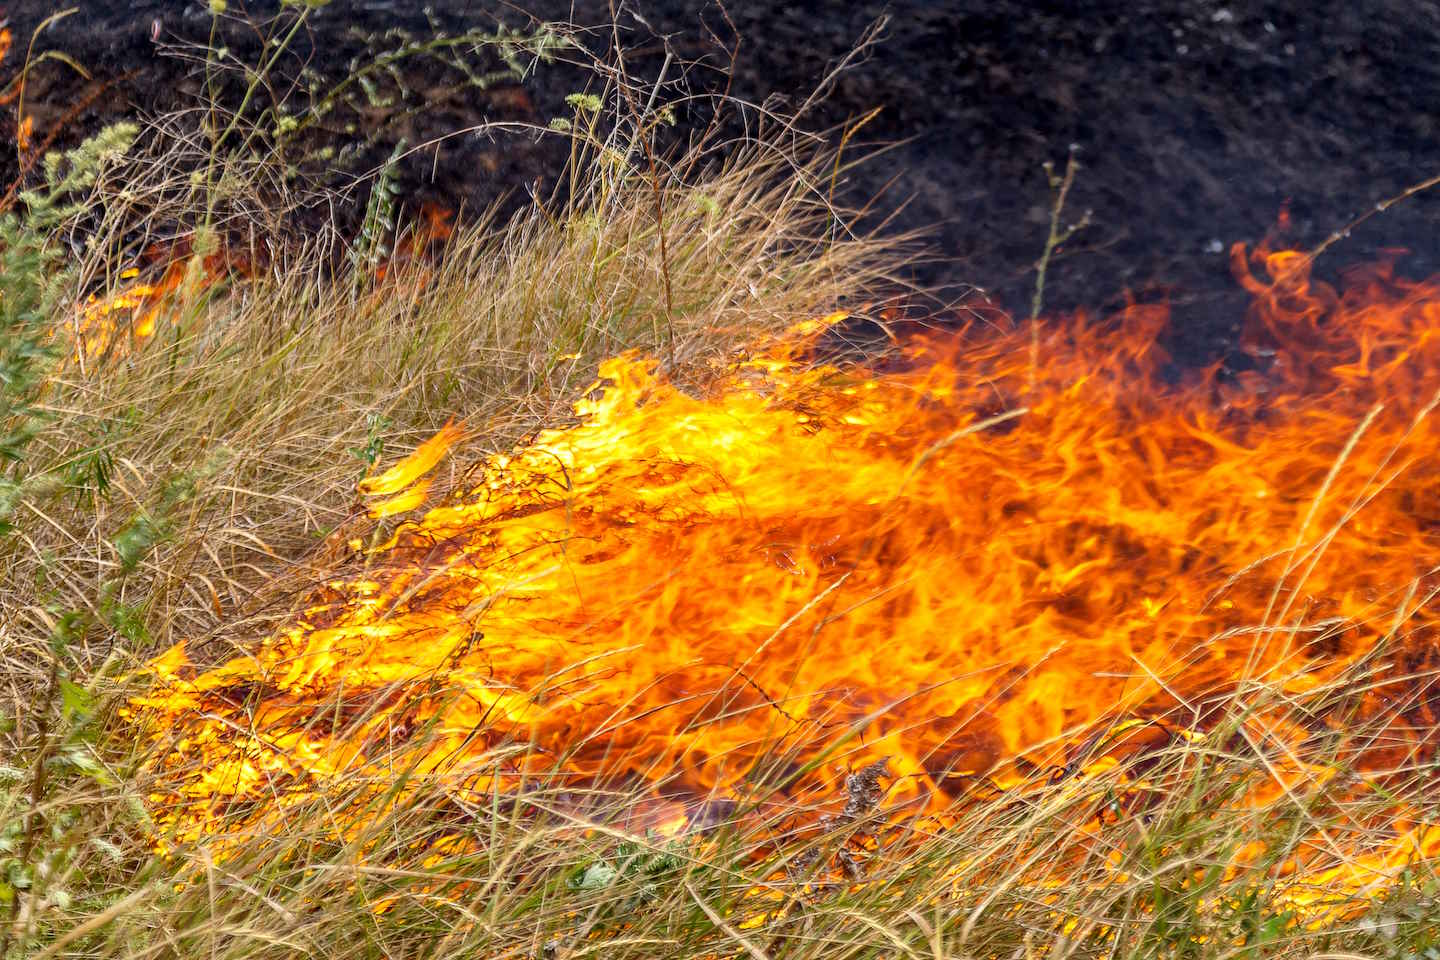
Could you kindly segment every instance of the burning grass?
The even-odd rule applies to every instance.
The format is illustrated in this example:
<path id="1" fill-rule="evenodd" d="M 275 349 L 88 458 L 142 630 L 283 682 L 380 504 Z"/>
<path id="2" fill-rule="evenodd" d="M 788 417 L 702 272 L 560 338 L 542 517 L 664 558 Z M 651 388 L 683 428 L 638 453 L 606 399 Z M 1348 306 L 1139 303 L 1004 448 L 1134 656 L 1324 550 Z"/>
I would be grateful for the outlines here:
<path id="1" fill-rule="evenodd" d="M 1436 793 L 1438 535 L 1435 392 L 1440 383 L 1440 287 L 1370 268 L 1336 290 L 1314 282 L 1300 254 L 1237 255 L 1237 274 L 1255 296 L 1243 350 L 1251 369 L 1178 370 L 1161 349 L 1166 310 L 1137 304 L 1112 317 L 1053 318 L 1033 332 L 991 312 L 916 325 L 846 316 L 837 301 L 863 302 L 904 255 L 895 242 L 850 237 L 814 190 L 837 172 L 833 156 L 800 165 L 772 145 L 736 151 L 726 168 L 701 179 L 625 174 L 599 149 L 595 188 L 570 207 L 452 234 L 439 258 L 400 257 L 336 278 L 322 237 L 312 248 L 238 262 L 200 248 L 45 319 L 69 343 L 34 394 L 35 421 L 8 500 L 3 640 L 7 756 L 0 768 L 0 887 L 9 905 L 3 940 L 18 955 L 614 958 L 1083 957 L 1434 956 L 1440 945 Z"/>
<path id="2" fill-rule="evenodd" d="M 821 313 L 841 295 L 881 281 L 898 261 L 895 242 L 830 236 L 834 212 L 807 187 L 835 170 L 833 157 L 798 170 L 791 155 L 756 145 L 694 183 L 667 182 L 662 193 L 669 255 L 662 266 L 655 242 L 655 195 L 650 183 L 626 182 L 613 166 L 563 215 L 537 209 L 502 228 L 481 225 L 454 233 L 440 258 L 395 259 L 361 283 L 331 276 L 325 241 L 218 284 L 176 284 L 163 295 L 137 294 L 129 275 L 117 275 L 115 309 L 101 313 L 125 349 L 61 349 L 39 394 L 43 418 L 17 474 L 15 513 L 24 526 L 4 544 L 9 589 L 4 594 L 5 760 L 0 765 L 0 860 L 4 860 L 7 927 L 22 943 L 41 945 L 95 917 L 179 919 L 176 891 L 151 886 L 181 864 L 150 861 L 145 788 L 131 734 L 108 726 L 125 671 L 180 639 L 230 655 L 286 618 L 357 534 L 380 535 L 356 495 L 357 484 L 396 448 L 412 447 L 462 410 L 467 428 L 452 465 L 486 447 L 505 449 L 539 426 L 561 420 L 602 359 L 633 346 L 664 353 L 681 372 L 793 317 Z M 104 949 L 189 951 L 169 934 Z M 73 306 L 61 306 L 49 329 L 65 333 L 75 328 Z M 458 471 L 435 482 L 436 499 L 458 482 Z M 675 312 L 665 310 L 660 280 L 667 272 Z"/>
<path id="3" fill-rule="evenodd" d="M 1078 317 L 1052 323 L 1032 372 L 1029 332 L 976 321 L 902 339 L 893 354 L 850 365 L 815 360 L 817 345 L 843 328 L 844 316 L 808 322 L 682 388 L 642 353 L 607 361 L 568 425 L 490 459 L 442 505 L 354 553 L 295 619 L 253 650 L 206 670 L 178 647 L 156 663 L 160 686 L 132 703 L 131 714 L 161 746 L 153 800 L 163 844 L 246 860 L 298 829 L 328 857 L 354 858 L 344 891 L 403 929 L 439 902 L 468 905 L 441 940 L 487 955 L 582 954 L 721 956 L 1108 954 L 1311 951 L 1359 938 L 1427 946 L 1440 841 L 1431 785 L 1436 761 L 1434 430 L 1437 289 L 1372 270 L 1339 293 L 1309 280 L 1307 260 L 1288 251 L 1263 257 L 1263 281 L 1236 255 L 1255 298 L 1246 346 L 1261 367 L 1231 376 L 1217 366 L 1175 377 L 1158 345 L 1165 310 L 1137 305 L 1107 320 Z M 491 912 L 501 884 L 522 903 L 541 901 L 517 930 Z M 435 463 L 432 447 L 371 492 L 393 496 Z M 403 892 L 386 880 L 394 862 L 422 865 Z"/>

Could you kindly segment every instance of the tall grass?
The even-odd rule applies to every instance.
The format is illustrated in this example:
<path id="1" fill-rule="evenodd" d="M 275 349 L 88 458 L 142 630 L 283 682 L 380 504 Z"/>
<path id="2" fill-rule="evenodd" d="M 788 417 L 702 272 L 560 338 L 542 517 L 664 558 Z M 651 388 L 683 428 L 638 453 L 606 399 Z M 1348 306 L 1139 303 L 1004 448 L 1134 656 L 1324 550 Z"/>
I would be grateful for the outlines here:
<path id="1" fill-rule="evenodd" d="M 38 364 L 22 386 L 25 403 L 5 414 L 28 431 L 6 474 L 12 530 L 0 543 L 7 585 L 0 603 L 0 955 L 26 955 L 32 950 L 219 954 L 305 942 L 321 954 L 339 948 L 293 926 L 320 886 L 293 902 L 270 887 L 307 875 L 362 902 L 372 894 L 354 884 L 355 848 L 300 854 L 321 841 L 300 833 L 258 841 L 242 859 L 218 864 L 202 849 L 166 860 L 150 855 L 142 756 L 114 715 L 136 664 L 182 638 L 202 657 L 225 657 L 292 610 L 354 534 L 374 532 L 354 493 L 359 479 L 456 417 L 466 425 L 468 441 L 451 463 L 463 464 L 564 418 L 603 358 L 632 347 L 665 353 L 675 375 L 703 377 L 708 364 L 755 338 L 896 282 L 906 241 L 836 232 L 846 215 L 829 204 L 822 188 L 843 161 L 822 149 L 796 151 L 793 138 L 735 146 L 720 164 L 700 145 L 709 172 L 696 175 L 698 154 L 639 175 L 612 143 L 593 138 L 578 146 L 570 200 L 530 208 L 505 223 L 486 217 L 449 238 L 439 256 L 396 259 L 377 277 L 371 257 L 355 257 L 337 273 L 335 250 L 349 241 L 330 230 L 302 244 L 274 243 L 257 270 L 211 282 L 201 261 L 280 178 L 247 156 L 211 177 L 225 197 L 196 192 L 185 166 L 215 161 L 169 117 L 121 165 L 96 163 L 76 208 L 23 236 L 49 258 L 72 234 L 90 238 L 80 259 L 45 279 L 38 339 L 18 346 Z M 123 328 L 108 349 L 89 355 L 68 344 L 82 290 L 103 296 L 125 285 L 115 261 L 136 234 L 201 213 L 185 280 L 163 306 L 148 339 Z M 411 843 L 395 833 L 396 852 L 376 851 L 366 867 L 412 875 Z M 428 830 L 423 809 L 385 811 L 373 824 L 387 832 Z M 195 882 L 176 880 L 207 863 L 206 902 L 191 902 Z M 245 907 L 229 901 L 230 877 L 258 898 Z M 357 936 L 385 920 L 362 907 Z M 15 276 L 4 292 L 15 303 Z"/>
<path id="2" fill-rule="evenodd" d="M 284 821 L 247 836 L 238 822 L 166 860 L 144 857 L 136 847 L 83 885 L 90 900 L 49 909 L 37 940 L 69 955 L 143 957 L 401 956 L 410 957 L 822 958 L 881 957 L 1430 957 L 1437 947 L 1436 909 L 1440 883 L 1432 864 L 1413 863 L 1398 881 L 1356 886 L 1286 872 L 1285 862 L 1329 845 L 1337 868 L 1385 839 L 1396 800 L 1424 803 L 1430 769 L 1396 770 L 1385 778 L 1389 794 L 1356 801 L 1343 774 L 1348 752 L 1370 731 L 1335 733 L 1329 747 L 1341 777 L 1300 781 L 1260 804 L 1251 792 L 1273 784 L 1274 750 L 1242 733 L 1261 712 L 1282 706 L 1268 687 L 1242 689 L 1212 733 L 1082 777 L 1047 779 L 1003 793 L 978 790 L 955 809 L 955 821 L 942 831 L 926 818 L 899 819 L 859 781 L 819 808 L 787 808 L 777 783 L 752 782 L 750 795 L 775 801 L 729 811 L 706 829 L 675 838 L 634 826 L 632 811 L 647 798 L 642 790 L 541 780 L 479 800 L 462 786 L 474 769 L 373 783 L 356 779 L 289 811 Z M 1322 709 L 1366 678 L 1356 676 L 1286 709 Z"/>
<path id="3" fill-rule="evenodd" d="M 457 416 L 470 426 L 476 448 L 504 449 L 529 430 L 564 416 L 580 390 L 593 381 L 597 360 L 626 349 L 668 346 L 669 324 L 658 299 L 659 266 L 648 203 L 638 186 L 622 186 L 576 218 L 558 220 L 537 209 L 502 227 L 477 225 L 452 238 L 440 261 L 395 264 L 383 281 L 358 286 L 328 277 L 325 260 L 310 250 L 291 254 L 264 274 L 175 306 L 152 341 L 120 361 L 86 372 L 72 364 L 59 374 L 47 403 L 66 428 L 49 436 L 32 469 L 53 472 L 101 452 L 116 460 L 106 496 L 85 504 L 86 530 L 74 531 L 72 517 L 54 518 L 65 539 L 30 551 L 32 563 L 47 549 L 73 552 L 57 588 L 78 604 L 114 569 L 104 533 L 133 512 L 153 509 L 156 492 L 177 475 L 195 477 L 196 489 L 161 549 L 143 564 L 149 576 L 167 580 L 164 614 L 152 617 L 155 644 L 203 635 L 257 604 L 263 586 L 354 516 L 355 487 L 378 452 L 403 451 Z M 817 240 L 831 215 L 797 180 L 778 177 L 777 163 L 752 153 L 738 156 L 718 175 L 667 195 L 674 301 L 674 354 L 679 365 L 699 365 L 754 337 L 829 308 L 838 296 L 873 288 L 893 270 L 895 249 L 876 239 Z"/>
<path id="4" fill-rule="evenodd" d="M 617 138 L 599 138 L 579 136 L 573 200 L 462 230 L 437 258 L 393 263 L 383 279 L 335 273 L 335 234 L 275 250 L 264 270 L 209 287 L 196 275 L 166 307 L 154 336 L 98 361 L 54 354 L 33 397 L 38 426 L 15 465 L 14 531 L 0 543 L 7 587 L 0 595 L 0 954 L 8 957 L 247 958 L 294 956 L 536 958 L 822 958 L 1440 956 L 1440 880 L 1431 864 L 1414 863 L 1383 893 L 1326 881 L 1313 890 L 1283 865 L 1324 837 L 1338 863 L 1387 837 L 1396 804 L 1434 809 L 1433 769 L 1397 768 L 1359 801 L 1346 771 L 1367 730 L 1324 733 L 1332 777 L 1303 780 L 1259 803 L 1250 787 L 1272 780 L 1272 749 L 1246 733 L 1271 710 L 1324 712 L 1375 678 L 1363 672 L 1292 702 L 1262 684 L 1240 689 L 1210 732 L 1087 774 L 1047 778 L 1011 791 L 973 790 L 943 831 L 927 817 L 897 818 L 863 772 L 822 809 L 795 810 L 763 776 L 750 786 L 754 804 L 718 809 L 707 828 L 675 839 L 634 824 L 646 791 L 623 783 L 585 787 L 544 779 L 481 801 L 455 787 L 475 770 L 341 784 L 236 845 L 236 826 L 217 823 L 215 837 L 159 856 L 148 833 L 151 776 L 143 749 L 116 716 L 139 662 L 182 638 L 209 663 L 231 654 L 290 613 L 354 536 L 373 532 L 354 498 L 359 479 L 458 416 L 470 433 L 451 470 L 565 418 L 602 358 L 633 347 L 666 356 L 675 376 L 703 378 L 708 364 L 770 332 L 894 285 L 908 242 L 851 234 L 826 197 L 845 158 L 796 148 L 793 135 L 736 147 L 712 173 L 687 158 L 637 171 L 615 160 Z M 98 239 L 76 282 L 112 277 L 131 204 L 173 194 L 174 156 L 155 154 L 147 164 L 99 177 L 92 226 Z M 235 196 L 274 172 L 238 163 L 215 179 Z M 836 743 L 788 744 L 768 767 Z M 75 297 L 52 304 L 50 330 L 66 328 Z M 1330 897 L 1318 924 L 1313 900 Z"/>

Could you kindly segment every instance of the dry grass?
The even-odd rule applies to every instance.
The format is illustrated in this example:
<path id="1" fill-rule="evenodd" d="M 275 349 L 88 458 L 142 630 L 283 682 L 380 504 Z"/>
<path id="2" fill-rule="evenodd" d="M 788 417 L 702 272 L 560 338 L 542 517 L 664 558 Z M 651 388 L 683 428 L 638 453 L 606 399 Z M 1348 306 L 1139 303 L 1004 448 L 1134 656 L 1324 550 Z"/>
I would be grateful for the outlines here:
<path id="1" fill-rule="evenodd" d="M 1310 746 L 1338 775 L 1305 780 L 1257 805 L 1250 790 L 1272 781 L 1274 747 L 1249 735 L 1270 711 L 1327 713 L 1385 666 L 1377 661 L 1296 703 L 1261 685 L 1239 691 L 1212 731 L 1110 769 L 996 794 L 976 788 L 945 831 L 852 790 L 820 810 L 793 811 L 776 783 L 753 782 L 752 799 L 703 832 L 672 840 L 624 826 L 642 795 L 623 784 L 580 790 L 556 779 L 493 795 L 482 805 L 457 786 L 473 769 L 377 784 L 358 778 L 312 799 L 260 834 L 217 823 L 215 837 L 162 858 L 151 855 L 146 834 L 147 774 L 102 697 L 87 735 L 57 742 L 51 753 L 82 751 L 90 757 L 44 791 L 35 886 L 17 915 L 15 955 L 245 958 L 299 956 L 547 958 L 1180 957 L 1433 957 L 1440 883 L 1431 864 L 1414 863 L 1395 884 L 1370 889 L 1288 875 L 1280 866 L 1323 840 L 1338 867 L 1388 837 L 1395 803 L 1430 804 L 1432 769 L 1393 770 L 1385 792 L 1356 797 L 1344 770 L 1374 732 L 1359 727 Z M 32 579 L 64 602 L 95 607 L 121 564 L 113 540 L 137 510 L 156 510 L 177 471 L 196 479 L 170 535 L 124 585 L 126 602 L 143 599 L 144 634 L 88 632 L 73 645 L 76 676 L 101 691 L 124 691 L 97 667 L 108 655 L 124 664 L 178 636 L 236 643 L 285 611 L 324 565 L 324 536 L 351 518 L 354 485 L 367 466 L 349 452 L 370 441 L 369 415 L 385 416 L 386 461 L 460 411 L 475 428 L 475 449 L 502 447 L 538 424 L 564 417 L 568 400 L 588 383 L 596 359 L 626 346 L 665 347 L 647 205 L 617 192 L 604 215 L 563 224 L 537 214 L 504 232 L 463 236 L 433 273 L 416 266 L 359 295 L 298 268 L 242 285 L 197 307 L 192 335 L 159 341 L 100 371 L 66 374 L 51 395 L 66 424 L 119 422 L 111 499 L 52 513 L 11 556 L 13 584 Z M 673 250 L 677 363 L 696 369 L 755 336 L 825 309 L 853 280 L 878 281 L 895 253 L 877 242 L 813 242 L 823 211 L 764 166 L 738 164 L 694 193 L 674 191 Z M 7 593 L 9 710 L 33 733 L 33 703 L 47 659 L 40 593 Z M 24 764 L 0 809 L 12 824 L 28 801 L 34 737 L 18 741 Z M 47 439 L 47 470 L 76 456 L 90 434 L 75 426 Z M 1249 870 L 1229 869 L 1259 842 L 1266 850 Z M 788 743 L 784 756 L 813 755 L 831 745 Z M 719 209 L 686 215 L 700 195 Z"/>
<path id="2" fill-rule="evenodd" d="M 354 491 L 375 460 L 389 462 L 455 417 L 469 428 L 453 470 L 567 417 L 571 402 L 593 381 L 598 360 L 633 347 L 665 355 L 677 376 L 703 376 L 707 364 L 762 336 L 892 282 L 906 242 L 835 234 L 839 215 L 816 187 L 836 172 L 835 155 L 758 143 L 736 149 L 709 175 L 682 180 L 680 162 L 651 178 L 617 163 L 595 164 L 587 189 L 562 209 L 533 208 L 504 225 L 477 225 L 451 237 L 441 257 L 393 263 L 383 279 L 334 275 L 333 236 L 279 252 L 262 273 L 214 286 L 187 282 L 169 302 L 148 342 L 125 340 L 101 359 L 73 357 L 53 368 L 39 405 L 50 418 L 14 469 L 25 490 L 14 532 L 0 547 L 8 588 L 0 597 L 0 703 L 4 703 L 0 776 L 0 861 L 27 890 L 13 900 L 12 944 L 35 946 L 122 901 L 116 920 L 159 906 L 133 893 L 180 865 L 145 860 L 143 788 L 122 727 L 106 733 L 127 669 L 182 638 L 221 657 L 293 609 L 350 535 L 370 531 Z M 169 190 L 177 175 L 174 160 L 153 152 L 140 167 L 102 177 L 94 192 L 99 236 L 80 278 L 114 276 L 113 256 L 137 208 L 194 203 L 196 198 Z M 668 250 L 662 262 L 656 228 L 657 183 Z M 241 938 L 257 945 L 270 935 L 257 926 Z M 241 167 L 233 176 L 250 183 L 265 172 Z M 184 947 L 162 934 L 146 948 Z M 70 325 L 65 305 L 54 328 Z"/>
<path id="3" fill-rule="evenodd" d="M 42 397 L 53 417 L 21 468 L 30 477 L 71 477 L 103 466 L 107 483 L 37 483 L 0 555 L 8 585 L 0 599 L 0 744 L 0 882 L 28 884 L 1 913 L 4 957 L 249 958 L 293 956 L 535 958 L 845 958 L 1390 956 L 1440 958 L 1440 887 L 1431 864 L 1414 863 L 1382 898 L 1331 883 L 1317 893 L 1339 897 L 1325 923 L 1309 927 L 1298 907 L 1315 894 L 1277 867 L 1322 835 L 1340 862 L 1385 837 L 1395 804 L 1433 805 L 1433 769 L 1393 770 L 1384 793 L 1355 801 L 1344 773 L 1366 730 L 1313 746 L 1339 773 L 1252 804 L 1248 788 L 1271 777 L 1273 752 L 1243 733 L 1277 704 L 1269 688 L 1241 690 L 1212 732 L 1105 771 L 962 800 L 950 829 L 896 815 L 862 789 L 835 796 L 828 830 L 787 808 L 777 784 L 753 783 L 755 803 L 702 832 L 674 840 L 618 827 L 640 798 L 624 785 L 580 791 L 559 782 L 536 782 L 478 805 L 456 792 L 454 774 L 349 784 L 293 810 L 284 823 L 239 845 L 220 823 L 215 838 L 160 858 L 147 835 L 148 775 L 130 729 L 115 719 L 130 667 L 179 638 L 211 644 L 219 657 L 292 611 L 347 536 L 368 531 L 354 497 L 374 453 L 387 462 L 458 415 L 471 431 L 451 470 L 563 418 L 602 358 L 635 347 L 667 357 L 676 376 L 702 376 L 708 363 L 792 323 L 884 286 L 906 254 L 904 242 L 846 235 L 824 198 L 837 161 L 822 151 L 797 161 L 793 140 L 739 148 L 716 174 L 685 180 L 686 162 L 650 174 L 617 172 L 604 149 L 576 154 L 595 169 L 594 188 L 561 211 L 534 209 L 502 228 L 477 227 L 454 238 L 439 262 L 398 265 L 381 284 L 333 277 L 323 254 L 331 240 L 278 255 L 270 270 L 218 289 L 181 292 L 153 340 L 101 365 L 63 365 Z M 1360 674 L 1310 696 L 1333 702 L 1368 682 Z M 1266 849 L 1255 870 L 1227 869 L 1259 841 Z M 116 245 L 101 244 L 87 275 L 103 275 Z"/>
<path id="4" fill-rule="evenodd" d="M 73 956 L 230 958 L 305 956 L 547 958 L 690 958 L 1251 957 L 1430 957 L 1436 945 L 1440 881 L 1431 864 L 1414 863 L 1396 883 L 1358 888 L 1286 874 L 1281 864 L 1328 844 L 1338 866 L 1388 837 L 1384 824 L 1397 798 L 1422 803 L 1430 770 L 1396 771 L 1388 780 L 1390 795 L 1356 801 L 1344 779 L 1303 781 L 1262 804 L 1246 796 L 1270 783 L 1275 752 L 1240 733 L 1275 702 L 1269 689 L 1255 687 L 1236 695 L 1229 718 L 1202 740 L 1180 743 L 1115 769 L 986 796 L 982 790 L 956 808 L 956 823 L 941 832 L 923 818 L 899 819 L 859 786 L 828 804 L 832 828 L 796 829 L 821 811 L 789 811 L 774 784 L 753 783 L 751 795 L 777 804 L 739 810 L 707 830 L 675 839 L 618 826 L 644 794 L 539 781 L 479 801 L 459 787 L 464 772 L 374 784 L 357 780 L 292 809 L 284 822 L 245 837 L 237 849 L 227 826 L 168 861 L 145 858 L 134 845 L 112 864 L 92 853 L 81 888 L 89 898 L 47 910 L 36 942 Z M 1339 767 L 1367 733 L 1355 729 L 1329 745 Z M 1267 849 L 1248 869 L 1232 870 L 1239 854 L 1261 842 Z M 1314 694 L 1322 700 L 1345 696 L 1362 677 Z M 128 817 L 111 814 L 112 830 Z"/>
<path id="5" fill-rule="evenodd" d="M 105 454 L 115 465 L 108 495 L 43 518 L 30 544 L 10 556 L 12 581 L 42 578 L 65 606 L 90 606 L 120 565 L 109 540 L 136 515 L 154 511 L 165 487 L 181 477 L 194 485 L 168 536 L 128 587 L 146 596 L 149 648 L 204 635 L 276 599 L 262 589 L 278 576 L 302 592 L 294 571 L 328 535 L 354 517 L 355 486 L 369 466 L 357 453 L 376 441 L 392 457 L 458 416 L 471 428 L 473 451 L 504 449 L 528 431 L 564 418 L 578 392 L 593 381 L 597 360 L 632 347 L 671 354 L 681 367 L 696 367 L 786 325 L 831 309 L 838 295 L 874 289 L 895 265 L 897 248 L 891 241 L 823 239 L 831 212 L 774 161 L 750 153 L 698 186 L 672 189 L 666 195 L 675 314 L 668 320 L 659 297 L 660 264 L 648 200 L 640 186 L 617 188 L 581 215 L 560 221 L 537 209 L 501 230 L 474 228 L 454 238 L 438 264 L 403 263 L 376 286 L 327 281 L 319 259 L 303 252 L 260 276 L 173 306 L 152 341 L 123 359 L 89 370 L 67 364 L 45 400 L 58 419 L 28 466 L 34 472 L 62 472 L 83 457 Z M 5 598 L 7 619 L 23 621 L 34 598 L 15 592 Z M 109 639 L 90 638 L 86 663 L 103 660 Z"/>

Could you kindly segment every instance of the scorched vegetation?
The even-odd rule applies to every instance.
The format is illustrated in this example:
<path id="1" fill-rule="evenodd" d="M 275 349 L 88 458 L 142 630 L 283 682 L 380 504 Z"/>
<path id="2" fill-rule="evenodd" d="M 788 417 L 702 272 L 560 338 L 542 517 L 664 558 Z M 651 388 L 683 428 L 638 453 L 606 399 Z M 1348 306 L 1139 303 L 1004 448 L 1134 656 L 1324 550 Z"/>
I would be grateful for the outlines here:
<path id="1" fill-rule="evenodd" d="M 888 304 L 914 240 L 861 233 L 829 199 L 848 169 L 851 128 L 815 135 L 769 111 L 746 141 L 719 143 L 717 124 L 676 132 L 678 96 L 662 74 L 642 81 L 613 47 L 564 115 L 523 134 L 567 138 L 570 178 L 508 219 L 407 206 L 393 179 L 407 145 L 369 173 L 364 202 L 323 180 L 292 140 L 344 100 L 315 90 L 304 107 L 255 106 L 311 4 L 286 7 L 230 107 L 218 82 L 203 110 L 103 131 L 78 148 L 38 157 L 0 219 L 0 698 L 0 960 L 16 957 L 930 958 L 1351 956 L 1440 959 L 1436 743 L 1440 652 L 1439 288 L 1373 267 L 1338 290 L 1312 280 L 1307 254 L 1236 248 L 1235 272 L 1253 295 L 1244 369 L 1180 369 L 1163 353 L 1164 308 L 1021 321 L 974 307 L 923 320 Z M 343 95 L 375 98 L 406 56 L 441 56 L 476 82 L 522 74 L 581 41 L 553 27 L 530 37 L 410 38 L 343 81 Z M 358 230 L 287 228 L 319 198 L 363 207 Z M 486 44 L 502 44 L 500 74 L 470 65 Z"/>

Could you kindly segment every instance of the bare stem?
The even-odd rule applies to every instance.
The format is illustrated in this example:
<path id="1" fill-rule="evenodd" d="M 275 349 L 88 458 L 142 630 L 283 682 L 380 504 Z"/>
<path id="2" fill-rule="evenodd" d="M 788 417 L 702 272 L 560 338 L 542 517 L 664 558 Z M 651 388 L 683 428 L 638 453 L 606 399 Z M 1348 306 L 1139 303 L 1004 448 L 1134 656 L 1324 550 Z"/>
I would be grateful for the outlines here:
<path id="1" fill-rule="evenodd" d="M 1053 164 L 1047 161 L 1044 166 L 1053 196 L 1047 239 L 1041 256 L 1036 264 L 1036 282 L 1030 313 L 1029 389 L 1032 393 L 1036 385 L 1039 357 L 1039 316 L 1043 307 L 1044 288 L 1049 264 L 1056 250 L 1076 233 L 1091 225 L 1091 211 L 1087 210 L 1078 221 L 1062 227 L 1060 220 L 1068 195 L 1080 166 L 1076 158 L 1078 147 L 1072 143 L 1063 175 L 1055 175 Z"/>

